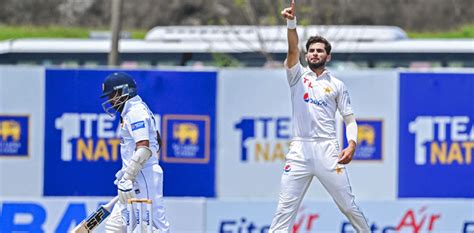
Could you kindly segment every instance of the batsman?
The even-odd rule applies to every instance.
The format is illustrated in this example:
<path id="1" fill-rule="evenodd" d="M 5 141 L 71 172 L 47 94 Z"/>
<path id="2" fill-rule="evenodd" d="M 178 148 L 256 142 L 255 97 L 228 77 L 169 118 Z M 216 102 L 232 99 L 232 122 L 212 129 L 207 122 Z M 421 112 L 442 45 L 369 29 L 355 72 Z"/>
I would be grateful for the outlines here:
<path id="1" fill-rule="evenodd" d="M 106 77 L 102 85 L 102 98 L 108 98 L 102 104 L 103 110 L 114 118 L 116 114 L 120 114 L 120 150 L 122 162 L 122 168 L 117 173 L 115 183 L 118 189 L 119 202 L 114 207 L 112 212 L 107 220 L 105 228 L 107 233 L 113 233 L 126 232 L 124 217 L 126 213 L 126 208 L 127 200 L 131 198 L 139 198 L 152 200 L 153 232 L 169 233 L 169 223 L 165 217 L 165 212 L 163 204 L 163 171 L 158 162 L 158 154 L 161 144 L 161 140 L 157 125 L 153 114 L 137 93 L 137 86 L 135 81 L 129 74 L 122 72 L 114 72 Z M 143 232 L 139 228 L 137 232 Z"/>
<path id="2" fill-rule="evenodd" d="M 293 129 L 291 146 L 286 158 L 286 162 L 281 180 L 281 187 L 278 205 L 269 232 L 274 233 L 287 233 L 291 231 L 298 210 L 302 200 L 313 178 L 317 178 L 335 201 L 340 210 L 347 218 L 358 233 L 370 233 L 371 231 L 362 212 L 356 204 L 345 165 L 351 162 L 356 148 L 357 138 L 357 125 L 349 97 L 349 93 L 344 84 L 326 69 L 326 62 L 330 61 L 331 55 L 331 44 L 324 38 L 320 36 L 311 36 L 306 43 L 307 52 L 305 56 L 308 67 L 303 67 L 299 60 L 298 34 L 296 29 L 295 2 L 292 0 L 291 7 L 286 8 L 280 13 L 287 21 L 288 53 L 284 64 L 291 93 Z M 349 146 L 340 151 L 335 129 L 335 116 L 337 109 L 343 117 L 346 127 L 346 135 Z"/>

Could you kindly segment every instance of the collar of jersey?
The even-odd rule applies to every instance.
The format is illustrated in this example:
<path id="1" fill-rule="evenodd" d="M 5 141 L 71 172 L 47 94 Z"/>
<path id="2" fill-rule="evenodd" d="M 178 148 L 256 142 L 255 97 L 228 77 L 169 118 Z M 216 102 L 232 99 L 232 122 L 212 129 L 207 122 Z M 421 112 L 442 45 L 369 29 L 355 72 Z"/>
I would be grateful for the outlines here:
<path id="1" fill-rule="evenodd" d="M 122 117 L 124 117 L 130 108 L 130 107 L 136 103 L 138 103 L 142 101 L 141 97 L 137 95 L 133 97 L 125 102 L 123 110 L 121 114 Z"/>
<path id="2" fill-rule="evenodd" d="M 315 77 L 317 78 L 315 79 L 325 78 L 323 77 L 329 76 L 329 70 L 327 69 L 326 68 L 320 76 L 319 76 L 308 67 L 308 69 L 307 69 L 309 73 Z"/>

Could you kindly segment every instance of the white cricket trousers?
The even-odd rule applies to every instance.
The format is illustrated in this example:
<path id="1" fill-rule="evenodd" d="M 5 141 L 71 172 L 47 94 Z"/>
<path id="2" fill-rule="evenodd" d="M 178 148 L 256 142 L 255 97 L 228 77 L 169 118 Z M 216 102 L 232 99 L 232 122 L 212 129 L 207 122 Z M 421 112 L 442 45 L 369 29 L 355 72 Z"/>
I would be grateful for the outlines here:
<path id="1" fill-rule="evenodd" d="M 163 201 L 163 169 L 157 164 L 152 164 L 154 165 L 144 167 L 137 175 L 136 179 L 138 187 L 140 191 L 136 196 L 138 198 L 144 198 L 152 200 L 153 218 L 154 228 L 163 233 L 170 233 L 170 225 L 165 216 L 165 211 Z M 114 207 L 106 223 L 106 232 L 126 232 L 126 229 L 123 223 L 126 210 L 126 204 L 121 204 L 119 201 Z"/>
<path id="2" fill-rule="evenodd" d="M 347 171 L 343 165 L 338 163 L 338 156 L 340 151 L 337 139 L 305 139 L 297 138 L 292 141 L 289 152 L 286 156 L 286 162 L 281 180 L 281 187 L 277 209 L 270 227 L 269 233 L 290 233 L 302 200 L 314 176 L 317 178 L 329 193 L 341 211 L 348 219 L 355 230 L 359 233 L 370 233 L 371 231 L 363 214 L 355 203 L 355 198 L 352 192 L 348 176 Z"/>

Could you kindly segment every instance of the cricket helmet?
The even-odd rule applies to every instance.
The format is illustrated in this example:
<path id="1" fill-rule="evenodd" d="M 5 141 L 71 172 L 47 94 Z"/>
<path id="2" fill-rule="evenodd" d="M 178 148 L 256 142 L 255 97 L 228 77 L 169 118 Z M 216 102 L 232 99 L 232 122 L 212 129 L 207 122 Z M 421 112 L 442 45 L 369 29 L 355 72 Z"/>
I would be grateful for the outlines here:
<path id="1" fill-rule="evenodd" d="M 101 98 L 107 97 L 115 91 L 121 91 L 121 95 L 127 94 L 131 97 L 134 97 L 137 93 L 137 86 L 135 80 L 128 74 L 124 72 L 114 72 L 106 77 L 102 85 L 102 93 Z"/>
<path id="2" fill-rule="evenodd" d="M 109 99 L 102 103 L 103 110 L 113 118 L 117 112 L 121 112 L 123 108 L 126 101 L 131 98 L 137 95 L 137 86 L 135 81 L 129 74 L 122 72 L 114 72 L 106 77 L 102 85 L 102 92 L 101 99 L 106 97 Z"/>

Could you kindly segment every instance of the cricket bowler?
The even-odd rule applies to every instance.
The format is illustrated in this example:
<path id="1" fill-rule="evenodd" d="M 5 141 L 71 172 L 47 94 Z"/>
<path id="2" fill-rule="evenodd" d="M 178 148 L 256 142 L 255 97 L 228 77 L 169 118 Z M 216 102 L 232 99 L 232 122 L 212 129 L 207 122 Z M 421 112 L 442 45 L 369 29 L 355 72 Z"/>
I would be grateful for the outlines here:
<path id="1" fill-rule="evenodd" d="M 293 129 L 291 146 L 286 158 L 286 162 L 281 180 L 281 187 L 277 209 L 270 227 L 269 233 L 287 233 L 291 231 L 299 207 L 313 177 L 317 178 L 329 193 L 341 211 L 347 218 L 358 233 L 371 233 L 370 229 L 362 212 L 355 202 L 345 165 L 351 162 L 356 148 L 357 138 L 357 126 L 350 100 L 349 94 L 343 82 L 336 78 L 326 69 L 325 64 L 330 60 L 331 45 L 326 39 L 320 36 L 314 36 L 309 38 L 306 44 L 307 53 L 305 57 L 308 64 L 307 68 L 303 67 L 299 60 L 298 36 L 296 28 L 295 5 L 293 0 L 290 7 L 284 9 L 280 14 L 287 20 L 288 50 L 285 66 L 287 74 L 287 79 L 291 92 Z M 349 146 L 340 152 L 335 130 L 336 122 L 335 115 L 337 110 L 342 114 L 346 127 L 346 135 Z"/>

